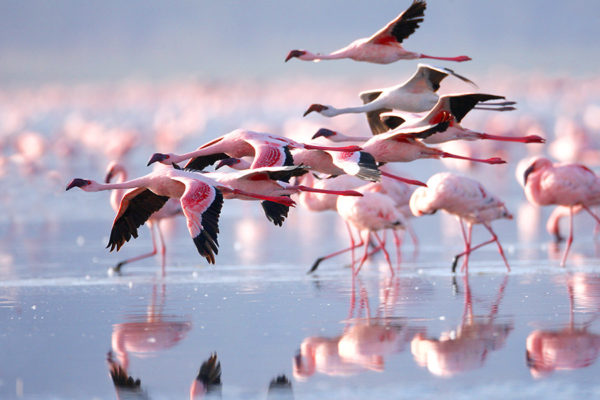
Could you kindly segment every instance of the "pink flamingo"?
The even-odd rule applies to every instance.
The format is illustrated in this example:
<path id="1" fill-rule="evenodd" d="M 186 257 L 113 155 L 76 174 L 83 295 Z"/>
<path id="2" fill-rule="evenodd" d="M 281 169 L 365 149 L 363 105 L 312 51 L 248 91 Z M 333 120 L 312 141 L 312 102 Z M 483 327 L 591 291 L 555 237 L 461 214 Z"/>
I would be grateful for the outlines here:
<path id="1" fill-rule="evenodd" d="M 417 29 L 424 18 L 424 12 L 426 8 L 426 2 L 422 0 L 414 0 L 410 6 L 396 18 L 369 38 L 358 39 L 347 46 L 330 54 L 315 54 L 305 50 L 291 50 L 285 60 L 286 62 L 292 58 L 308 61 L 314 61 L 349 58 L 354 60 L 382 64 L 388 64 L 403 59 L 420 59 L 425 58 L 460 62 L 472 60 L 469 56 L 446 57 L 429 56 L 421 53 L 411 52 L 404 49 L 401 44 L 403 40 L 407 38 Z"/>
<path id="2" fill-rule="evenodd" d="M 431 126 L 441 120 L 447 119 L 449 113 L 452 117 L 448 123 L 448 127 L 420 140 L 425 144 L 437 144 L 455 140 L 491 140 L 526 143 L 544 143 L 545 139 L 537 135 L 529 135 L 521 137 L 492 135 L 478 132 L 462 127 L 460 123 L 466 114 L 473 109 L 496 111 L 510 111 L 515 109 L 512 101 L 506 101 L 491 103 L 486 103 L 491 100 L 504 100 L 505 96 L 479 93 L 466 93 L 468 94 L 448 95 L 441 96 L 433 108 L 425 115 L 419 119 L 404 122 L 403 118 L 393 113 L 385 113 L 380 116 L 388 126 L 393 129 L 399 125 L 405 129 Z"/>
<path id="3" fill-rule="evenodd" d="M 167 218 L 171 218 L 182 213 L 180 202 L 176 199 L 170 198 L 161 209 L 150 215 L 146 222 L 151 234 L 153 249 L 151 252 L 119 262 L 112 270 L 119 273 L 123 265 L 136 261 L 151 257 L 157 254 L 156 237 L 157 232 L 160 246 L 160 251 L 162 258 L 162 271 L 164 276 L 165 270 L 165 265 L 166 247 L 163 235 L 160 226 L 160 221 Z M 123 182 L 127 180 L 128 175 L 125 166 L 117 161 L 112 161 L 107 168 L 107 174 L 105 179 L 105 183 L 110 183 L 113 178 L 116 178 L 118 182 Z M 111 192 L 110 203 L 115 212 L 119 211 L 120 205 L 125 193 L 125 189 L 116 189 Z"/>
<path id="4" fill-rule="evenodd" d="M 405 217 L 398 211 L 394 202 L 389 196 L 381 193 L 369 191 L 370 183 L 357 189 L 357 191 L 363 193 L 363 197 L 339 197 L 336 204 L 338 213 L 346 223 L 351 242 L 350 247 L 319 258 L 315 262 L 308 273 L 315 272 L 321 262 L 348 251 L 353 251 L 357 248 L 364 245 L 364 253 L 355 270 L 354 256 L 352 262 L 353 276 L 356 276 L 369 256 L 369 244 L 372 234 L 378 242 L 388 264 L 391 274 L 394 275 L 394 270 L 388 253 L 383 242 L 375 232 L 387 229 L 397 229 L 405 227 Z M 360 242 L 355 243 L 351 225 L 358 231 Z"/>
<path id="5" fill-rule="evenodd" d="M 373 134 L 378 134 L 390 130 L 380 119 L 380 114 L 394 110 L 417 113 L 427 111 L 436 105 L 438 98 L 437 91 L 440 87 L 440 83 L 446 76 L 451 75 L 476 86 L 472 81 L 447 68 L 439 68 L 423 64 L 418 64 L 417 70 L 407 81 L 395 86 L 379 89 L 374 89 L 362 92 L 359 95 L 364 104 L 356 107 L 338 108 L 329 105 L 313 104 L 305 111 L 304 116 L 314 111 L 324 116 L 329 117 L 350 113 L 366 113 L 366 117 Z"/>
<path id="6" fill-rule="evenodd" d="M 427 182 L 427 188 L 419 188 L 411 195 L 410 206 L 412 213 L 416 216 L 421 216 L 425 214 L 432 214 L 441 209 L 458 217 L 465 244 L 465 251 L 456 255 L 452 265 L 453 273 L 460 257 L 465 256 L 461 270 L 468 272 L 468 260 L 471 252 L 495 241 L 508 271 L 511 271 L 496 233 L 491 228 L 490 222 L 501 218 L 512 219 L 512 215 L 508 211 L 503 202 L 490 193 L 478 182 L 472 179 L 447 172 L 434 174 Z M 482 224 L 493 237 L 489 240 L 474 246 L 471 245 L 472 228 L 474 224 Z M 467 225 L 467 233 L 464 226 L 465 221 Z"/>
<path id="7" fill-rule="evenodd" d="M 446 129 L 452 116 L 446 114 L 445 119 L 437 122 L 433 125 L 416 129 L 405 129 L 401 127 L 385 133 L 373 136 L 363 143 L 361 145 L 362 150 L 372 155 L 377 162 L 408 162 L 424 158 L 432 158 L 436 159 L 445 158 L 452 158 L 492 164 L 503 164 L 505 161 L 497 157 L 485 159 L 480 159 L 462 156 L 446 152 L 435 148 L 429 147 L 417 140 L 436 134 L 438 131 Z M 363 138 L 354 138 L 329 129 L 321 128 L 312 138 L 325 137 L 336 142 L 355 141 Z"/>
<path id="8" fill-rule="evenodd" d="M 581 164 L 554 164 L 547 158 L 539 157 L 532 160 L 523 175 L 523 181 L 525 194 L 530 203 L 541 206 L 546 205 L 557 205 L 569 207 L 569 235 L 560 265 L 564 267 L 573 239 L 573 216 L 579 207 L 586 211 L 600 224 L 600 218 L 589 207 L 600 204 L 600 180 L 593 171 Z"/>
<path id="9" fill-rule="evenodd" d="M 235 196 L 244 196 L 276 202 L 288 206 L 295 204 L 292 200 L 284 196 L 276 197 L 259 195 L 228 187 L 198 173 L 172 169 L 162 169 L 151 173 L 139 178 L 119 183 L 102 184 L 95 181 L 78 178 L 73 179 L 66 190 L 76 187 L 88 192 L 118 189 L 134 189 L 126 194 L 121 201 L 119 210 L 115 218 L 107 247 L 119 250 L 122 245 L 132 237 L 137 238 L 137 228 L 147 221 L 152 214 L 162 208 L 169 198 L 176 198 L 180 200 L 182 210 L 187 222 L 188 229 L 199 253 L 211 264 L 215 264 L 215 254 L 218 254 L 218 246 L 217 235 L 219 231 L 218 222 L 224 196 L 231 198 Z"/>
<path id="10" fill-rule="evenodd" d="M 158 161 L 164 164 L 169 165 L 190 159 L 185 168 L 201 170 L 217 161 L 230 157 L 237 158 L 248 156 L 254 156 L 251 168 L 283 166 L 295 164 L 289 149 L 298 148 L 349 152 L 362 150 L 358 146 L 334 147 L 318 146 L 300 143 L 281 136 L 240 129 L 237 129 L 203 145 L 194 151 L 179 155 L 171 153 L 166 154 L 156 153 L 151 156 L 148 165 Z"/>

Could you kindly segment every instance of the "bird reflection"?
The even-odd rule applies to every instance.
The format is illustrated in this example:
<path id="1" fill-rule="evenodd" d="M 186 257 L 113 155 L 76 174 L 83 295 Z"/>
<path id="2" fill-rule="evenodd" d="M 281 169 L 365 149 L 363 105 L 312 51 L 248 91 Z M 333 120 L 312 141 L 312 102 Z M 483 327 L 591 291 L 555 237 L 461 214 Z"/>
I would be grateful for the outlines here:
<path id="1" fill-rule="evenodd" d="M 129 316 L 132 321 L 113 325 L 113 331 L 111 340 L 113 352 L 124 369 L 128 370 L 130 353 L 135 353 L 140 356 L 151 355 L 156 352 L 173 347 L 186 337 L 192 326 L 189 318 L 165 314 L 164 309 L 166 297 L 166 285 L 154 284 L 152 294 L 152 299 L 144 316 Z"/>
<path id="2" fill-rule="evenodd" d="M 600 276 L 581 273 L 574 273 L 567 278 L 567 289 L 569 294 L 570 308 L 570 317 L 568 325 L 562 329 L 552 330 L 535 330 L 528 335 L 526 342 L 526 362 L 533 377 L 539 378 L 547 376 L 556 370 L 570 370 L 588 367 L 596 361 L 600 352 L 600 335 L 589 331 L 589 327 L 598 316 L 598 311 L 600 307 Z M 576 324 L 575 319 L 575 307 L 580 307 L 585 311 L 595 311 L 591 318 L 584 323 Z"/>
<path id="3" fill-rule="evenodd" d="M 217 360 L 217 354 L 213 353 L 207 360 L 202 363 L 197 376 L 190 386 L 190 400 L 199 399 L 206 397 L 211 398 L 221 398 L 222 387 L 221 380 L 221 366 L 220 361 Z"/>
<path id="4" fill-rule="evenodd" d="M 386 355 L 402 352 L 413 337 L 425 329 L 398 323 L 396 319 L 386 316 L 389 312 L 389 305 L 383 299 L 395 298 L 389 292 L 400 286 L 393 284 L 397 278 L 383 281 L 385 286 L 382 290 L 384 296 L 375 315 L 371 316 L 369 308 L 369 298 L 365 287 L 359 286 L 358 312 L 356 309 L 356 290 L 354 285 L 357 280 L 360 286 L 360 279 L 356 278 L 353 283 L 349 314 L 346 327 L 341 335 L 334 337 L 309 337 L 303 340 L 299 352 L 294 359 L 294 378 L 305 380 L 316 373 L 326 374 L 332 376 L 348 376 L 357 374 L 368 370 L 380 372 L 384 370 L 384 359 Z"/>
<path id="5" fill-rule="evenodd" d="M 463 278 L 464 286 L 464 311 L 461 325 L 455 330 L 448 332 L 443 332 L 438 339 L 427 339 L 424 334 L 419 334 L 411 341 L 411 350 L 416 363 L 426 368 L 434 375 L 448 377 L 463 372 L 482 367 L 489 352 L 501 349 L 513 327 L 512 323 L 498 323 L 494 321 L 508 281 L 507 275 L 500 286 L 495 300 L 486 316 L 473 316 L 472 296 L 469 284 L 469 279 L 466 274 Z"/>

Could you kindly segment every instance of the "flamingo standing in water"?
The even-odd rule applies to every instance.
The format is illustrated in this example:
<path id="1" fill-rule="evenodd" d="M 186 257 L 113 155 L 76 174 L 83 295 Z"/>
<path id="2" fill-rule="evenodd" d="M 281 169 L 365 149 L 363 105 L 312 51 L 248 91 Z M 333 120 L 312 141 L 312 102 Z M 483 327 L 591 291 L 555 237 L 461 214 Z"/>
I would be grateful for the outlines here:
<path id="1" fill-rule="evenodd" d="M 541 206 L 546 205 L 557 205 L 569 207 L 569 235 L 560 265 L 564 267 L 573 239 L 573 216 L 579 207 L 586 211 L 600 224 L 600 218 L 589 207 L 600 204 L 600 180 L 593 171 L 581 164 L 554 164 L 547 158 L 539 157 L 532 160 L 523 175 L 523 180 L 525 195 L 532 204 Z"/>
<path id="2" fill-rule="evenodd" d="M 430 56 L 420 53 L 405 50 L 400 43 L 407 38 L 417 29 L 424 18 L 424 12 L 426 8 L 426 2 L 422 0 L 415 0 L 406 10 L 380 30 L 370 37 L 358 39 L 343 48 L 328 54 L 315 54 L 305 50 L 291 50 L 285 60 L 286 62 L 292 58 L 296 58 L 306 61 L 314 61 L 340 59 L 348 58 L 354 60 L 382 64 L 388 64 L 403 59 L 420 59 L 424 58 L 460 62 L 472 60 L 469 56 L 445 57 Z"/>
<path id="3" fill-rule="evenodd" d="M 147 224 L 151 234 L 153 249 L 151 252 L 119 262 L 112 270 L 119 273 L 123 265 L 153 256 L 157 254 L 156 237 L 157 232 L 160 246 L 160 251 L 162 258 L 162 272 L 165 273 L 165 264 L 166 248 L 164 238 L 160 226 L 160 220 L 173 217 L 182 213 L 180 202 L 176 199 L 170 198 L 161 209 L 152 214 L 148 219 L 146 223 Z M 110 183 L 114 177 L 119 182 L 123 182 L 127 180 L 128 175 L 125 166 L 117 161 L 112 161 L 107 168 L 107 174 L 105 179 L 105 183 Z M 111 192 L 110 203 L 115 212 L 119 211 L 120 205 L 125 193 L 125 189 L 116 189 Z"/>
<path id="4" fill-rule="evenodd" d="M 419 64 L 416 71 L 407 81 L 395 86 L 379 89 L 375 89 L 362 92 L 359 95 L 364 104 L 356 107 L 338 108 L 329 105 L 313 104 L 305 111 L 304 116 L 314 111 L 324 116 L 329 117 L 350 113 L 366 113 L 367 120 L 373 134 L 379 134 L 390 130 L 380 119 L 380 114 L 394 110 L 417 113 L 427 111 L 436 105 L 439 97 L 436 93 L 440 86 L 440 82 L 448 75 L 452 75 L 475 86 L 473 82 L 449 69 L 435 67 L 424 64 Z"/>
<path id="5" fill-rule="evenodd" d="M 513 106 L 516 102 L 508 101 L 503 101 L 492 103 L 487 102 L 491 100 L 505 100 L 504 96 L 480 93 L 467 93 L 463 94 L 454 94 L 441 96 L 433 108 L 421 118 L 405 122 L 402 117 L 394 113 L 385 113 L 381 114 L 382 122 L 392 129 L 399 126 L 405 129 L 416 129 L 429 126 L 447 118 L 448 113 L 451 117 L 446 128 L 420 140 L 425 144 L 438 144 L 454 140 L 491 140 L 526 143 L 544 143 L 545 139 L 537 135 L 529 135 L 521 137 L 492 135 L 478 132 L 462 127 L 460 123 L 466 114 L 473 109 L 496 111 L 511 111 L 515 109 Z"/>
<path id="6" fill-rule="evenodd" d="M 88 192 L 119 189 L 134 189 L 125 194 L 120 204 L 119 210 L 115 218 L 107 247 L 119 250 L 122 245 L 132 237 L 137 238 L 137 228 L 147 221 L 152 214 L 161 209 L 170 198 L 179 199 L 183 213 L 186 218 L 188 228 L 199 253 L 211 264 L 215 264 L 215 254 L 218 254 L 218 246 L 217 235 L 219 231 L 218 222 L 224 196 L 243 196 L 276 202 L 290 207 L 294 203 L 289 197 L 281 196 L 277 197 L 254 194 L 226 186 L 197 173 L 173 169 L 161 169 L 136 179 L 119 183 L 102 184 L 95 181 L 78 178 L 73 179 L 66 190 L 76 187 Z"/>
<path id="7" fill-rule="evenodd" d="M 472 179 L 447 172 L 434 174 L 427 182 L 427 188 L 418 188 L 412 195 L 410 201 L 410 208 L 415 216 L 421 216 L 427 214 L 432 214 L 441 209 L 458 217 L 465 244 L 465 251 L 455 256 L 452 267 L 453 273 L 460 257 L 465 256 L 461 270 L 468 272 L 468 259 L 471 252 L 492 242 L 496 242 L 499 252 L 502 257 L 508 271 L 511 271 L 496 233 L 491 228 L 490 222 L 501 218 L 512 219 L 512 215 L 508 211 L 503 202 L 490 193 L 478 182 Z M 489 240 L 474 246 L 471 245 L 472 228 L 474 224 L 482 224 L 493 237 Z M 465 232 L 464 221 L 467 225 L 467 232 Z"/>
<path id="8" fill-rule="evenodd" d="M 429 147 L 417 140 L 433 135 L 437 132 L 442 131 L 449 125 L 449 122 L 452 118 L 450 114 L 446 114 L 442 119 L 434 124 L 416 129 L 404 129 L 401 127 L 386 133 L 374 136 L 361 144 L 361 148 L 366 152 L 371 154 L 377 162 L 408 162 L 423 158 L 452 158 L 492 164 L 503 164 L 505 161 L 497 157 L 485 159 L 480 159 L 462 156 L 446 152 L 435 148 Z M 326 137 L 330 140 L 338 142 L 354 141 L 365 138 L 354 138 L 328 129 L 322 128 L 311 138 Z"/>
<path id="9" fill-rule="evenodd" d="M 285 166 L 294 165 L 290 149 L 296 148 L 350 152 L 362 150 L 357 146 L 335 147 L 318 146 L 300 143 L 282 136 L 250 131 L 242 129 L 237 129 L 203 145 L 194 151 L 179 155 L 170 153 L 166 154 L 156 153 L 151 156 L 148 165 L 158 162 L 168 165 L 190 159 L 185 168 L 201 171 L 206 167 L 220 160 L 232 157 L 237 158 L 248 156 L 254 156 L 251 168 Z"/>

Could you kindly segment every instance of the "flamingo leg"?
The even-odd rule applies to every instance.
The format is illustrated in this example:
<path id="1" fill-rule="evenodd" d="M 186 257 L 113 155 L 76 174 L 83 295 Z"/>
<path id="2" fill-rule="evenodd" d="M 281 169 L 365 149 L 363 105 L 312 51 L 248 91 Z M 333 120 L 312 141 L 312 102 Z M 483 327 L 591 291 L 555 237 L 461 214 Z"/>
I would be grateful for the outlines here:
<path id="1" fill-rule="evenodd" d="M 351 247 L 351 257 L 352 267 L 354 267 L 355 261 L 355 254 L 354 249 L 356 248 L 354 238 L 350 224 L 346 221 L 345 220 L 345 224 L 350 238 Z"/>
<path id="2" fill-rule="evenodd" d="M 427 187 L 427 185 L 423 182 L 418 180 L 414 180 L 402 177 L 389 173 L 385 171 L 380 171 L 382 175 L 408 184 L 422 186 Z"/>
<path id="3" fill-rule="evenodd" d="M 161 265 L 162 277 L 166 276 L 166 246 L 163 234 L 160 225 L 160 221 L 156 221 L 156 229 L 158 233 L 160 247 L 161 259 Z"/>
<path id="4" fill-rule="evenodd" d="M 463 156 L 458 155 L 442 151 L 440 151 L 436 154 L 440 157 L 445 158 L 452 158 L 471 161 L 475 162 L 479 162 L 489 164 L 504 164 L 507 162 L 498 157 L 494 157 L 486 159 L 481 159 Z"/>
<path id="5" fill-rule="evenodd" d="M 122 261 L 115 265 L 112 269 L 115 273 L 120 273 L 123 265 L 151 257 L 157 254 L 157 249 L 155 237 L 155 233 L 153 228 L 153 224 L 150 224 L 149 229 L 151 233 L 151 237 L 153 248 L 152 252 L 147 253 L 128 259 Z"/>
<path id="6" fill-rule="evenodd" d="M 353 251 L 354 249 L 363 245 L 363 244 L 362 237 L 360 243 L 354 244 L 351 247 L 337 251 L 328 255 L 318 258 L 308 272 L 308 274 L 314 272 L 322 261 L 329 259 L 349 251 Z"/>
<path id="7" fill-rule="evenodd" d="M 381 250 L 383 251 L 384 255 L 389 267 L 392 276 L 394 276 L 394 271 L 389 254 L 386 249 L 385 244 L 385 242 L 376 234 L 378 233 L 374 233 L 375 239 L 379 242 Z"/>
<path id="8" fill-rule="evenodd" d="M 560 265 L 562 267 L 564 267 L 566 263 L 567 256 L 571 246 L 573 239 L 573 206 L 569 207 L 570 212 L 569 215 L 569 235 L 566 242 L 566 245 Z"/>
<path id="9" fill-rule="evenodd" d="M 537 135 L 531 135 L 519 137 L 493 135 L 485 133 L 477 133 L 477 139 L 484 139 L 491 140 L 512 142 L 531 143 L 544 143 L 545 139 Z"/>
<path id="10" fill-rule="evenodd" d="M 360 261 L 358 267 L 356 268 L 355 275 L 359 275 L 358 274 L 364 263 L 367 260 L 368 256 L 368 248 L 370 240 L 370 231 L 366 231 L 367 233 L 365 238 L 363 238 L 361 233 L 361 239 L 364 243 L 364 252 L 363 256 Z"/>
<path id="11" fill-rule="evenodd" d="M 396 251 L 397 261 L 397 266 L 398 270 L 400 268 L 401 258 L 401 251 L 402 239 L 400 235 L 397 231 L 398 230 L 392 230 L 393 234 Z"/>
<path id="12" fill-rule="evenodd" d="M 495 241 L 497 245 L 500 254 L 507 268 L 507 271 L 510 272 L 510 267 L 507 260 L 502 247 L 497 237 L 497 236 L 489 224 L 484 222 L 483 224 L 485 228 L 489 231 L 492 236 L 493 241 Z"/>
<path id="13" fill-rule="evenodd" d="M 424 54 L 420 54 L 418 58 L 422 58 L 440 60 L 449 61 L 462 62 L 471 60 L 471 58 L 467 56 L 448 57 L 444 57 L 432 56 Z"/>
<path id="14" fill-rule="evenodd" d="M 600 219 L 588 206 L 584 205 L 582 205 L 583 209 L 585 209 L 596 221 L 598 225 L 599 224 L 600 224 Z M 597 224 L 596 226 L 595 230 L 599 229 Z"/>
<path id="15" fill-rule="evenodd" d="M 461 268 L 461 272 L 465 271 L 465 274 L 468 274 L 468 267 L 469 257 L 472 250 L 471 251 L 472 233 L 472 224 L 468 223 L 467 238 L 467 245 L 466 243 L 467 248 L 465 256 Z"/>

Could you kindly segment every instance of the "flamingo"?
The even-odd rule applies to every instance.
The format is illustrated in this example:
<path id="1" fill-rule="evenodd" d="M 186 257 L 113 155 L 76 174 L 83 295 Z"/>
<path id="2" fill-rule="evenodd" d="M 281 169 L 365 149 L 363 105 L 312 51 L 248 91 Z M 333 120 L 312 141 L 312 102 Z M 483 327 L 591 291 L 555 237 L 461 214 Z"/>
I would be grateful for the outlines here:
<path id="1" fill-rule="evenodd" d="M 466 256 L 461 269 L 468 273 L 468 259 L 471 252 L 495 241 L 508 271 L 511 271 L 496 233 L 491 228 L 490 222 L 500 218 L 512 219 L 512 216 L 506 208 L 503 202 L 486 190 L 481 183 L 473 179 L 447 172 L 435 174 L 427 180 L 427 188 L 418 188 L 412 195 L 410 201 L 410 209 L 415 216 L 421 216 L 425 214 L 432 214 L 441 209 L 458 217 L 465 244 L 465 251 L 456 255 L 452 265 L 453 273 L 460 257 Z M 491 239 L 475 246 L 470 245 L 473 224 L 482 224 L 492 236 Z M 465 221 L 467 225 L 467 234 L 464 225 Z"/>
<path id="2" fill-rule="evenodd" d="M 166 247 L 162 232 L 160 226 L 160 220 L 173 217 L 182 213 L 180 203 L 177 199 L 170 198 L 161 209 L 150 215 L 146 223 L 147 224 L 151 234 L 153 249 L 151 252 L 119 262 L 112 270 L 119 273 L 123 265 L 153 256 L 157 254 L 157 249 L 155 237 L 157 231 L 159 240 L 162 258 L 162 269 L 164 275 Z M 122 182 L 126 181 L 128 176 L 127 171 L 124 165 L 117 161 L 112 161 L 107 168 L 107 174 L 105 179 L 105 183 L 110 183 L 113 178 L 116 178 L 118 182 Z M 116 189 L 111 192 L 110 203 L 115 212 L 119 211 L 121 201 L 125 194 L 125 189 Z"/>
<path id="3" fill-rule="evenodd" d="M 569 234 L 560 264 L 564 267 L 573 239 L 573 216 L 581 207 L 586 211 L 600 224 L 600 218 L 589 207 L 600 204 L 600 180 L 593 171 L 581 164 L 555 164 L 549 159 L 542 157 L 537 157 L 531 161 L 523 176 L 523 183 L 525 194 L 530 203 L 540 206 L 549 205 L 557 205 L 569 207 Z"/>
<path id="4" fill-rule="evenodd" d="M 137 228 L 148 220 L 151 215 L 162 208 L 169 198 L 179 198 L 183 213 L 186 218 L 188 229 L 199 253 L 211 264 L 215 264 L 215 256 L 218 252 L 218 246 L 217 235 L 219 231 L 218 222 L 224 196 L 243 196 L 272 201 L 288 206 L 294 205 L 293 201 L 287 197 L 276 197 L 259 195 L 228 187 L 197 173 L 174 169 L 161 169 L 136 179 L 119 183 L 102 184 L 92 180 L 77 178 L 73 179 L 66 188 L 66 190 L 76 187 L 88 192 L 118 189 L 134 189 L 126 194 L 121 201 L 119 211 L 114 220 L 107 248 L 119 250 L 123 244 L 132 237 L 137 238 Z"/>
<path id="5" fill-rule="evenodd" d="M 338 108 L 329 105 L 313 104 L 305 111 L 304 116 L 314 111 L 324 116 L 329 117 L 350 113 L 366 113 L 366 117 L 373 134 L 378 134 L 390 130 L 380 121 L 380 114 L 394 110 L 417 113 L 427 111 L 434 107 L 438 100 L 437 91 L 440 87 L 440 83 L 447 75 L 452 75 L 475 86 L 473 82 L 447 68 L 439 68 L 424 64 L 418 64 L 417 70 L 408 80 L 398 85 L 380 89 L 374 89 L 362 92 L 359 95 L 364 104 L 356 107 Z"/>
<path id="6" fill-rule="evenodd" d="M 357 146 L 335 147 L 318 146 L 299 143 L 285 137 L 241 129 L 237 129 L 203 145 L 194 151 L 179 155 L 171 153 L 166 154 L 156 153 L 151 156 L 148 166 L 157 161 L 167 165 L 191 159 L 184 168 L 202 171 L 206 167 L 220 160 L 231 157 L 238 158 L 246 156 L 254 156 L 251 168 L 281 166 L 294 164 L 290 149 L 295 148 L 325 150 L 349 152 L 362 150 Z"/>
<path id="7" fill-rule="evenodd" d="M 446 129 L 452 117 L 447 113 L 441 121 L 436 122 L 434 125 L 427 126 L 416 129 L 405 129 L 401 127 L 383 134 L 373 136 L 360 145 L 362 150 L 372 155 L 377 162 L 408 162 L 423 158 L 452 158 L 492 164 L 503 164 L 505 161 L 497 157 L 485 159 L 480 159 L 462 156 L 446 152 L 435 148 L 429 147 L 422 143 L 417 139 L 424 138 L 436 134 L 438 131 Z M 324 128 L 320 128 L 312 138 L 314 139 L 321 136 L 333 141 L 339 142 L 360 140 L 365 138 L 355 138 Z"/>
<path id="8" fill-rule="evenodd" d="M 359 38 L 345 47 L 328 54 L 315 54 L 305 50 L 291 50 L 284 61 L 288 62 L 292 58 L 297 58 L 306 61 L 314 61 L 340 59 L 348 58 L 354 60 L 382 64 L 386 64 L 405 59 L 420 59 L 424 58 L 460 62 L 472 60 L 469 56 L 445 57 L 430 56 L 420 53 L 405 50 L 400 43 L 407 38 L 417 29 L 424 18 L 424 13 L 427 3 L 423 0 L 414 0 L 410 6 L 393 20 L 369 38 Z"/>
<path id="9" fill-rule="evenodd" d="M 509 101 L 486 103 L 491 100 L 505 100 L 504 96 L 480 93 L 466 93 L 462 94 L 453 94 L 441 96 L 433 108 L 421 118 L 404 122 L 403 118 L 397 114 L 386 112 L 381 115 L 384 124 L 393 129 L 399 125 L 405 129 L 416 129 L 424 126 L 426 127 L 446 118 L 449 113 L 452 117 L 449 121 L 447 129 L 439 131 L 432 135 L 421 139 L 424 144 L 437 144 L 455 140 L 480 140 L 484 139 L 502 141 L 528 143 L 544 143 L 545 139 L 537 135 L 529 135 L 521 137 L 492 135 L 478 132 L 462 127 L 460 123 L 466 114 L 473 109 L 496 111 L 510 111 L 516 109 L 512 106 L 516 103 Z"/>
<path id="10" fill-rule="evenodd" d="M 212 353 L 208 359 L 202 363 L 196 378 L 195 378 L 190 387 L 190 400 L 203 398 L 206 395 L 219 395 L 220 397 L 222 387 L 221 380 L 221 365 L 216 353 Z"/>
<path id="11" fill-rule="evenodd" d="M 315 262 L 308 273 L 314 272 L 321 262 L 348 251 L 353 251 L 357 248 L 364 245 L 364 253 L 356 269 L 354 267 L 354 258 L 352 264 L 353 276 L 357 275 L 369 255 L 368 250 L 372 232 L 387 260 L 392 277 L 394 272 L 389 255 L 383 242 L 375 232 L 387 229 L 397 229 L 404 228 L 406 224 L 405 219 L 402 214 L 398 211 L 392 198 L 384 194 L 368 190 L 371 183 L 355 189 L 364 195 L 360 197 L 338 197 L 336 205 L 337 212 L 345 221 L 351 241 L 350 247 L 319 258 Z M 350 226 L 354 227 L 358 232 L 360 241 L 356 244 Z"/>

